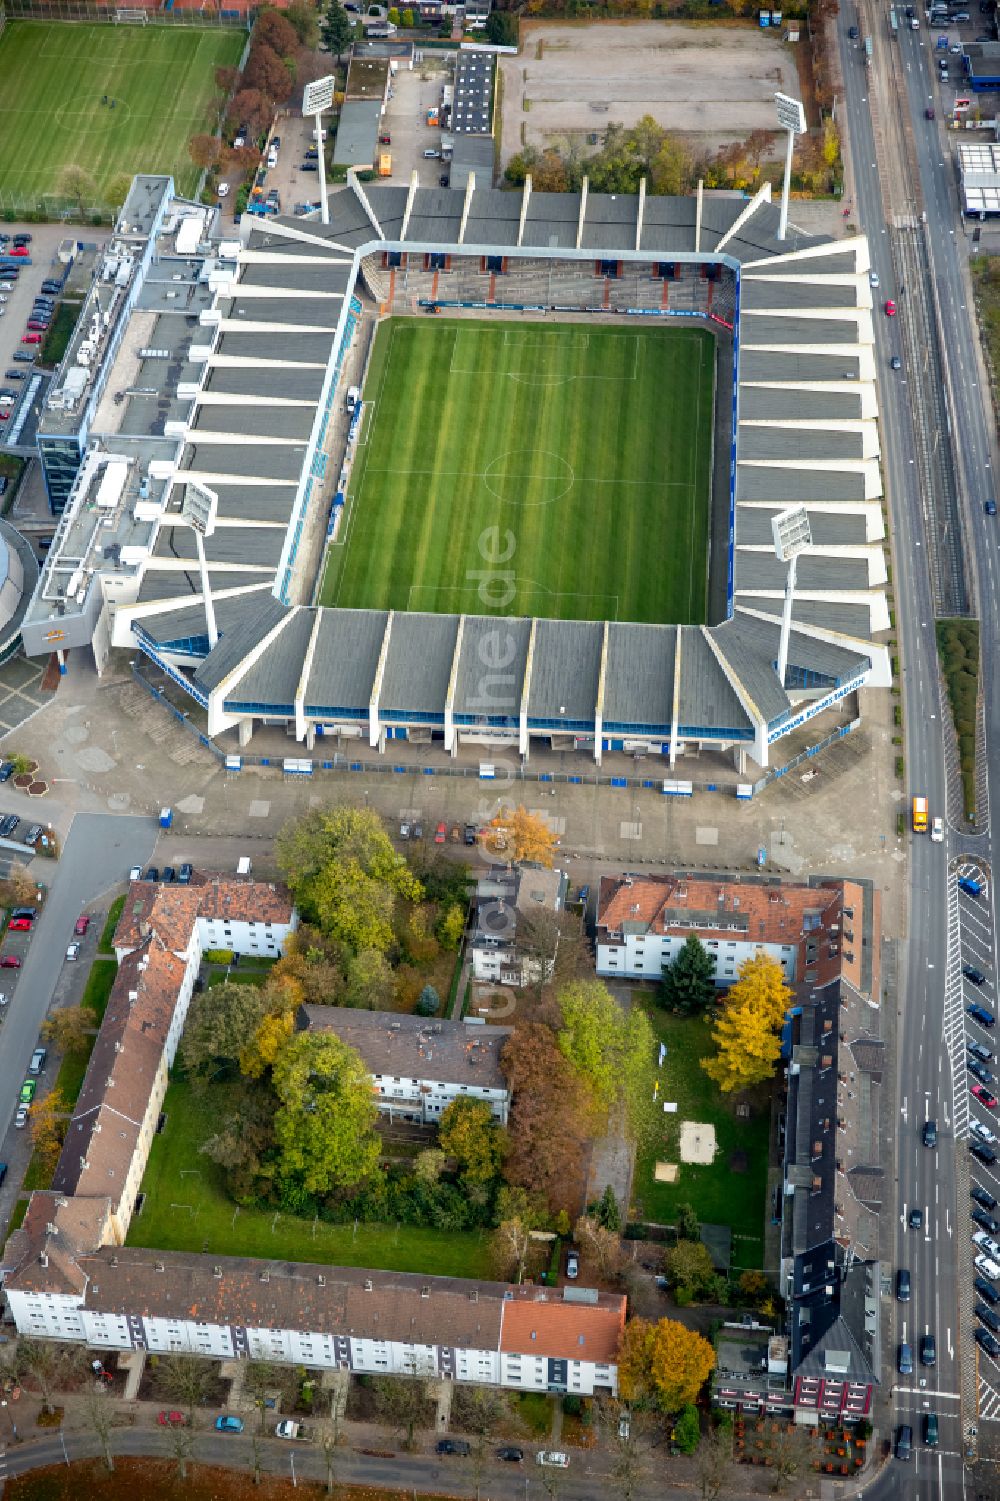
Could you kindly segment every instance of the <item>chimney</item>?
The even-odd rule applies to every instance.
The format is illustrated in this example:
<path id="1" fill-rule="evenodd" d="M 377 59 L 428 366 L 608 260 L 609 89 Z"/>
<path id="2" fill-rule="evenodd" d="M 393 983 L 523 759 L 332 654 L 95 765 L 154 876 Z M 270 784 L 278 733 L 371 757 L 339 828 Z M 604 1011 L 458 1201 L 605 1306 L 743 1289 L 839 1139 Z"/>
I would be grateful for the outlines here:
<path id="1" fill-rule="evenodd" d="M 364 1290 L 367 1292 L 373 1292 L 373 1283 L 371 1279 L 366 1279 L 364 1283 Z"/>
<path id="2" fill-rule="evenodd" d="M 215 1265 L 213 1268 L 213 1273 L 216 1279 L 222 1279 L 223 1271 L 221 1265 Z"/>

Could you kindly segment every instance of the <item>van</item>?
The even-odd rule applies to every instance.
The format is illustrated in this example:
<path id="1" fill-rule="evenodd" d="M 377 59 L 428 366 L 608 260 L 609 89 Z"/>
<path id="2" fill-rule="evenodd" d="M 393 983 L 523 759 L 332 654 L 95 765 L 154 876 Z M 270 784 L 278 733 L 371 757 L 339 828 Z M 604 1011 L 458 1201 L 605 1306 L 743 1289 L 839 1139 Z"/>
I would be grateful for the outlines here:
<path id="1" fill-rule="evenodd" d="M 929 1447 L 936 1447 L 939 1442 L 939 1427 L 937 1413 L 929 1412 L 924 1415 L 924 1444 Z"/>
<path id="2" fill-rule="evenodd" d="M 429 148 L 424 150 L 423 155 L 425 159 L 440 159 L 441 155 L 440 150 Z"/>

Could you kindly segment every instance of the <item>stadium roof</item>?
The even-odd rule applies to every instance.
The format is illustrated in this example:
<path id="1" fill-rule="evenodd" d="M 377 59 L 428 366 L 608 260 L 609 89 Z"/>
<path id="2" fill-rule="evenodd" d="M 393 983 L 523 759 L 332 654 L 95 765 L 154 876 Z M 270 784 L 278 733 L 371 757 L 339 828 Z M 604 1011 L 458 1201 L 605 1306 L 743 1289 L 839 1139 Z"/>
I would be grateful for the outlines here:
<path id="1" fill-rule="evenodd" d="M 222 639 L 195 671 L 195 690 L 224 704 L 295 707 L 299 721 L 385 709 L 435 720 L 469 713 L 471 640 L 497 623 L 456 616 L 287 608 L 306 591 L 295 575 L 296 552 L 322 473 L 316 457 L 326 391 L 351 336 L 359 305 L 350 303 L 366 257 L 390 249 L 577 259 L 724 261 L 739 272 L 738 417 L 735 447 L 731 622 L 713 627 L 538 620 L 510 622 L 519 702 L 511 712 L 537 726 L 571 722 L 725 730 L 738 739 L 775 738 L 795 720 L 797 701 L 773 672 L 786 570 L 774 557 L 770 519 L 789 504 L 805 506 L 814 545 L 799 567 L 789 665 L 796 683 L 844 688 L 888 669 L 885 649 L 870 639 L 887 628 L 870 263 L 864 236 L 832 242 L 792 231 L 785 243 L 777 241 L 778 214 L 765 191 L 750 202 L 724 194 L 701 199 L 583 194 L 510 193 L 479 187 L 471 172 L 464 190 L 351 182 L 330 196 L 331 224 L 293 219 L 244 221 L 241 252 L 184 265 L 176 300 L 157 293 L 146 323 L 130 333 L 125 404 L 142 399 L 147 443 L 159 438 L 172 461 L 170 491 L 134 604 L 119 606 L 116 619 L 139 628 L 147 648 L 204 637 L 206 626 L 196 554 L 180 505 L 192 480 L 218 496 L 218 525 L 204 545 Z M 163 259 L 155 277 L 168 290 L 174 266 Z"/>

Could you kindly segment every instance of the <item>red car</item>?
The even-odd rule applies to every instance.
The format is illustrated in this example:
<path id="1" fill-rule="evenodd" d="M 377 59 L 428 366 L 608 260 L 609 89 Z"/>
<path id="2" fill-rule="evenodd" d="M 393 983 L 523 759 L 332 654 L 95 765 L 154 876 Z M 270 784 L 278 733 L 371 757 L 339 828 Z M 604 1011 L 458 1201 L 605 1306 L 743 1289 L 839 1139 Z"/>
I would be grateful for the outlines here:
<path id="1" fill-rule="evenodd" d="M 985 1106 L 989 1109 L 996 1110 L 998 1102 L 997 1096 L 991 1093 L 986 1087 L 981 1084 L 972 1085 L 972 1094 Z"/>
<path id="2" fill-rule="evenodd" d="M 32 922 L 31 918 L 22 917 L 12 919 L 9 924 L 10 931 L 30 931 L 32 927 Z"/>
<path id="3" fill-rule="evenodd" d="M 16 245 L 7 253 L 12 257 L 26 257 L 30 254 L 28 247 L 24 245 Z"/>
<path id="4" fill-rule="evenodd" d="M 0 959 L 0 968 L 15 969 L 20 969 L 22 961 L 18 956 L 12 955 L 3 955 Z"/>
<path id="5" fill-rule="evenodd" d="M 895 316 L 896 312 L 896 304 L 891 298 L 885 302 L 885 314 L 889 317 Z"/>
<path id="6" fill-rule="evenodd" d="M 447 835 L 447 826 L 445 822 L 439 822 L 436 828 L 434 839 L 435 844 L 441 844 L 445 843 Z"/>
<path id="7" fill-rule="evenodd" d="M 74 926 L 74 934 L 78 936 L 82 936 L 86 934 L 89 926 L 90 918 L 89 914 L 83 914 L 77 920 Z"/>
<path id="8" fill-rule="evenodd" d="M 42 338 L 39 333 L 29 332 L 21 336 L 21 343 L 27 345 L 38 345 L 42 342 Z"/>
<path id="9" fill-rule="evenodd" d="M 184 1414 L 178 1410 L 160 1411 L 157 1421 L 159 1425 L 177 1427 L 186 1426 L 187 1420 Z"/>

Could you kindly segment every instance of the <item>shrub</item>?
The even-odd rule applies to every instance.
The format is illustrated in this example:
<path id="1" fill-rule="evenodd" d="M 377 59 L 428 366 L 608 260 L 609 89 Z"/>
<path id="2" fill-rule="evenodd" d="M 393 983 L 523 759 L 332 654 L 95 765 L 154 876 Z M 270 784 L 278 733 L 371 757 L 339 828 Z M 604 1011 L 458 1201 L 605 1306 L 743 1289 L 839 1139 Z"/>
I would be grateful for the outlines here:
<path id="1" fill-rule="evenodd" d="M 224 965 L 228 965 L 232 964 L 234 958 L 234 954 L 232 950 L 222 949 L 210 949 L 203 952 L 203 960 L 208 963 Z"/>

